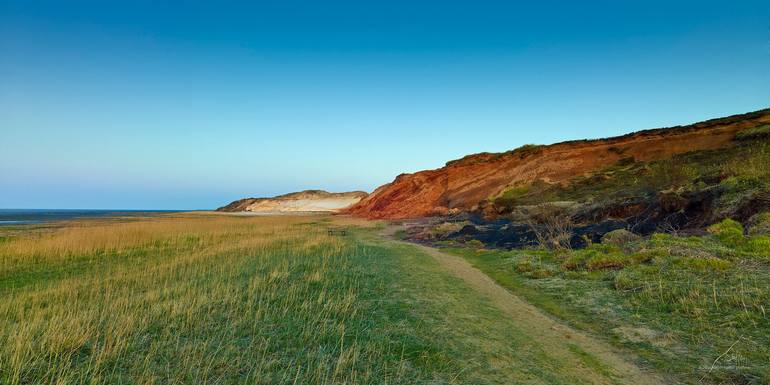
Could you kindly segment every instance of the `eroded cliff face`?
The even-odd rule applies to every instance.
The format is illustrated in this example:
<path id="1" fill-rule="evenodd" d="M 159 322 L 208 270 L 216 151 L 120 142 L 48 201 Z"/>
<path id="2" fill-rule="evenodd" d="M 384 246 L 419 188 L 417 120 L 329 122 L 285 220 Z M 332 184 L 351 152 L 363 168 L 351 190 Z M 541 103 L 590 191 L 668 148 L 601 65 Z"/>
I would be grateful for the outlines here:
<path id="1" fill-rule="evenodd" d="M 368 194 L 361 191 L 337 193 L 332 193 L 321 190 L 307 190 L 305 191 L 287 194 L 270 198 L 248 198 L 232 202 L 226 206 L 218 208 L 217 211 L 228 212 L 274 212 L 278 213 L 283 212 L 335 212 L 346 208 L 358 202 Z"/>
<path id="2" fill-rule="evenodd" d="M 565 142 L 546 146 L 527 146 L 504 153 L 484 153 L 467 156 L 461 159 L 449 162 L 442 168 L 400 175 L 391 183 L 381 186 L 368 196 L 344 211 L 354 215 L 374 219 L 399 219 L 451 214 L 478 209 L 479 205 L 509 188 L 528 185 L 538 180 L 548 183 L 565 183 L 574 177 L 587 174 L 615 164 L 621 160 L 648 161 L 665 159 L 674 155 L 693 151 L 716 149 L 730 146 L 739 131 L 770 123 L 770 109 L 712 120 L 686 126 L 642 131 L 614 138 Z"/>

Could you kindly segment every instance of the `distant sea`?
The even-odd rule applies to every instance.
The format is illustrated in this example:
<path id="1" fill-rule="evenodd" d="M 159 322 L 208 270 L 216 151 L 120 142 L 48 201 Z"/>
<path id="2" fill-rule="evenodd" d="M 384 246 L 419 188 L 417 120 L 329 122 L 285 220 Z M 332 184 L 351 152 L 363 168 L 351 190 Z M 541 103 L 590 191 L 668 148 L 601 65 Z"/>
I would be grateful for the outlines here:
<path id="1" fill-rule="evenodd" d="M 0 226 L 7 225 L 15 225 L 36 224 L 54 221 L 69 220 L 74 219 L 96 217 L 112 217 L 141 216 L 151 214 L 182 212 L 179 210 L 94 210 L 72 209 L 0 209 Z"/>

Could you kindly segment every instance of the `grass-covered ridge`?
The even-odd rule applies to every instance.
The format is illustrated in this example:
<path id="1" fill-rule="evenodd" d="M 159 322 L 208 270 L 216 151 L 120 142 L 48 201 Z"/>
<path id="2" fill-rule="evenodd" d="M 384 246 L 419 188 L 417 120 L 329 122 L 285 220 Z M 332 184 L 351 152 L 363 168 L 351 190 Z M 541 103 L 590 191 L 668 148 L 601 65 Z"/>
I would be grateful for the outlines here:
<path id="1" fill-rule="evenodd" d="M 602 203 L 607 201 L 633 197 L 650 198 L 663 191 L 676 192 L 698 192 L 710 189 L 718 190 L 719 199 L 717 209 L 727 212 L 746 195 L 755 192 L 770 191 L 770 141 L 765 140 L 746 140 L 724 149 L 701 151 L 674 156 L 670 159 L 652 162 L 637 162 L 631 158 L 623 159 L 616 165 L 588 175 L 578 176 L 565 184 L 553 184 L 537 181 L 530 185 L 511 187 L 490 200 L 505 213 L 520 205 L 530 205 L 553 201 L 570 201 L 582 203 Z M 755 131 L 764 132 L 768 125 L 745 131 L 750 134 Z"/>
<path id="2" fill-rule="evenodd" d="M 740 131 L 736 136 L 736 139 L 741 140 L 764 139 L 770 138 L 770 124 L 763 125 Z"/>
<path id="3" fill-rule="evenodd" d="M 738 221 L 726 220 L 708 228 L 711 235 L 682 237 L 668 234 L 655 234 L 646 239 L 620 231 L 605 235 L 605 242 L 577 250 L 558 250 L 530 249 L 509 251 L 463 248 L 449 250 L 464 257 L 500 283 L 554 315 L 584 329 L 590 330 L 634 351 L 656 367 L 686 383 L 762 384 L 770 382 L 770 333 L 770 233 L 763 230 L 764 222 L 760 221 L 747 231 Z"/>
<path id="4" fill-rule="evenodd" d="M 442 246 L 465 258 L 500 283 L 550 313 L 582 329 L 589 330 L 635 352 L 653 366 L 687 384 L 770 384 L 770 176 L 770 127 L 766 124 L 741 130 L 728 147 L 680 154 L 661 161 L 641 161 L 628 157 L 607 168 L 558 184 L 541 180 L 525 185 L 514 185 L 493 197 L 474 216 L 416 226 L 405 235 L 411 239 Z M 610 152 L 623 155 L 623 149 L 609 148 Z"/>

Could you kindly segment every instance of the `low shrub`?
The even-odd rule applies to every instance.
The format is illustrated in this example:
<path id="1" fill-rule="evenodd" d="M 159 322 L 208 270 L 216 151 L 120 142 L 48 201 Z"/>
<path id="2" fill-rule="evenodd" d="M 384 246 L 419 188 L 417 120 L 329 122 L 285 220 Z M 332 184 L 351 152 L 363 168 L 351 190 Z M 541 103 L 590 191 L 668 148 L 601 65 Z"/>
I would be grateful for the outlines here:
<path id="1" fill-rule="evenodd" d="M 748 231 L 749 235 L 770 235 L 770 212 L 765 212 L 756 215 L 749 220 L 749 227 Z"/>
<path id="2" fill-rule="evenodd" d="M 525 259 L 518 262 L 515 267 L 515 270 L 520 273 L 525 273 L 530 272 L 534 270 L 534 267 L 532 263 L 529 259 Z"/>
<path id="3" fill-rule="evenodd" d="M 613 285 L 616 290 L 626 291 L 634 289 L 639 286 L 637 282 L 633 279 L 631 274 L 625 271 L 621 271 L 616 274 L 613 281 Z"/>
<path id="4" fill-rule="evenodd" d="M 538 279 L 545 278 L 553 276 L 555 272 L 549 268 L 545 267 L 540 264 L 535 265 L 529 256 L 516 263 L 515 268 L 516 272 L 517 272 L 528 278 L 534 279 Z"/>
<path id="5" fill-rule="evenodd" d="M 709 226 L 707 230 L 716 237 L 719 241 L 728 246 L 732 247 L 736 247 L 743 243 L 745 239 L 743 226 L 738 222 L 728 218 L 716 224 Z"/>
<path id="6" fill-rule="evenodd" d="M 610 244 L 593 244 L 584 250 L 585 252 L 594 253 L 621 253 L 621 248 L 616 245 Z"/>
<path id="7" fill-rule="evenodd" d="M 567 250 L 562 250 L 554 254 L 554 259 L 558 261 L 565 261 L 571 257 L 572 253 L 572 249 L 565 249 Z"/>
<path id="8" fill-rule="evenodd" d="M 550 277 L 554 275 L 554 272 L 552 270 L 544 268 L 540 268 L 524 274 L 527 277 L 533 279 L 539 279 L 546 278 Z"/>
<path id="9" fill-rule="evenodd" d="M 736 139 L 741 141 L 757 139 L 763 138 L 770 137 L 770 124 L 763 125 L 751 128 L 745 129 L 737 133 L 735 137 Z"/>
<path id="10" fill-rule="evenodd" d="M 565 270 L 578 270 L 584 267 L 586 262 L 588 258 L 585 253 L 575 252 L 570 255 L 562 264 L 562 268 Z"/>
<path id="11" fill-rule="evenodd" d="M 602 243 L 615 245 L 621 247 L 633 242 L 637 242 L 641 240 L 641 236 L 627 230 L 623 229 L 614 230 L 609 232 L 602 237 Z"/>
<path id="12" fill-rule="evenodd" d="M 650 241 L 651 245 L 658 246 L 660 246 L 667 243 L 671 241 L 675 237 L 671 234 L 665 233 L 655 233 L 650 236 Z"/>
<path id="13" fill-rule="evenodd" d="M 514 150 L 513 153 L 518 154 L 521 159 L 523 159 L 529 156 L 539 153 L 545 146 L 536 144 L 526 144 Z"/>
<path id="14" fill-rule="evenodd" d="M 485 245 L 480 241 L 476 239 L 472 239 L 472 240 L 465 242 L 465 245 L 472 248 L 477 249 L 483 249 Z"/>
<path id="15" fill-rule="evenodd" d="M 656 258 L 660 258 L 665 256 L 669 253 L 662 249 L 645 249 L 631 255 L 632 260 L 636 263 L 647 263 L 652 261 Z"/>
<path id="16" fill-rule="evenodd" d="M 567 270 L 575 270 L 586 269 L 590 271 L 613 268 L 621 268 L 629 264 L 633 263 L 633 259 L 628 255 L 624 254 L 618 246 L 607 244 L 593 244 L 587 248 L 578 250 L 574 250 L 568 253 L 561 253 L 560 255 L 563 260 L 562 269 Z"/>
<path id="17" fill-rule="evenodd" d="M 444 222 L 439 224 L 435 226 L 430 229 L 430 234 L 431 238 L 435 239 L 439 239 L 445 237 L 450 234 L 458 231 L 471 222 L 464 221 L 466 222 Z"/>
<path id="18" fill-rule="evenodd" d="M 599 255 L 596 255 L 592 257 L 587 261 L 586 266 L 589 271 L 605 269 L 621 269 L 629 264 L 633 261 L 629 256 L 621 254 L 603 254 Z"/>
<path id="19" fill-rule="evenodd" d="M 524 223 L 528 225 L 537 239 L 538 244 L 542 247 L 547 249 L 558 250 L 569 249 L 574 223 L 568 208 L 555 203 L 548 203 L 530 207 L 521 211 L 524 216 Z"/>

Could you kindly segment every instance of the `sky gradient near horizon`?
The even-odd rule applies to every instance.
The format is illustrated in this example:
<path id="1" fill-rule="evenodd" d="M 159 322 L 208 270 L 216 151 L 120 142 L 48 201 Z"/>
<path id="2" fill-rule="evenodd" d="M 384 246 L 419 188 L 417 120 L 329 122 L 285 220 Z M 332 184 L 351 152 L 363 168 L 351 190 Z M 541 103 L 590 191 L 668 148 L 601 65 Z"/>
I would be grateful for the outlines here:
<path id="1" fill-rule="evenodd" d="M 770 107 L 770 1 L 540 1 L 304 1 L 204 2 L 134 1 L 128 2 L 7 0 L 0 3 L 0 208 L 208 209 L 248 196 L 265 196 L 312 188 L 334 191 L 371 190 L 401 173 L 439 167 L 449 160 L 480 151 L 504 151 L 528 143 L 546 144 L 565 140 L 613 136 L 641 129 L 677 125 Z"/>

